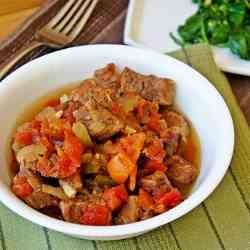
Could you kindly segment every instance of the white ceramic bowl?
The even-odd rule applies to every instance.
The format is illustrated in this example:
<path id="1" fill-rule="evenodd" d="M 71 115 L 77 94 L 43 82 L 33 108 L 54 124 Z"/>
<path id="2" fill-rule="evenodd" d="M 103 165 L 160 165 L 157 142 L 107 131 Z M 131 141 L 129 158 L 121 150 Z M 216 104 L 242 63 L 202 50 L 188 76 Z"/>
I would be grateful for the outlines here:
<path id="1" fill-rule="evenodd" d="M 0 200 L 13 211 L 23 217 L 33 222 L 46 227 L 75 237 L 99 240 L 108 240 L 126 238 L 141 234 L 174 220 L 185 214 L 201 203 L 212 192 L 222 179 L 229 165 L 233 153 L 234 137 L 233 123 L 227 107 L 222 98 L 213 86 L 202 76 L 190 67 L 170 57 L 153 52 L 120 45 L 93 45 L 72 48 L 63 50 L 44 56 L 29 63 L 20 68 L 0 83 L 0 115 L 1 119 L 0 128 Z M 192 122 L 198 133 L 201 143 L 202 157 L 201 172 L 190 196 L 183 202 L 175 208 L 160 215 L 144 221 L 126 225 L 99 227 L 73 224 L 51 218 L 36 211 L 26 205 L 12 193 L 9 187 L 10 181 L 8 174 L 8 167 L 6 159 L 6 148 L 8 139 L 16 119 L 25 108 L 38 98 L 63 85 L 83 79 L 92 74 L 94 70 L 110 62 L 114 62 L 120 67 L 128 66 L 142 73 L 149 73 L 174 79 L 177 84 L 177 103 Z"/>

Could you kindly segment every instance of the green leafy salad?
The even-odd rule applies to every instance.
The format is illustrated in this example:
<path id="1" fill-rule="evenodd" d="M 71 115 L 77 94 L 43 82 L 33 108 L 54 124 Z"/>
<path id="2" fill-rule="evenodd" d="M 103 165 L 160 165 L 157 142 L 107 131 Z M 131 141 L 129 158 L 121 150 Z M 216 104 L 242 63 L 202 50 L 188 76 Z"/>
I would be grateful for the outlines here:
<path id="1" fill-rule="evenodd" d="M 199 6 L 197 12 L 186 20 L 185 24 L 178 27 L 178 32 L 182 40 L 179 40 L 171 34 L 172 38 L 183 45 L 199 43 L 206 43 L 220 47 L 228 48 L 242 59 L 250 60 L 250 0 L 191 0 Z"/>

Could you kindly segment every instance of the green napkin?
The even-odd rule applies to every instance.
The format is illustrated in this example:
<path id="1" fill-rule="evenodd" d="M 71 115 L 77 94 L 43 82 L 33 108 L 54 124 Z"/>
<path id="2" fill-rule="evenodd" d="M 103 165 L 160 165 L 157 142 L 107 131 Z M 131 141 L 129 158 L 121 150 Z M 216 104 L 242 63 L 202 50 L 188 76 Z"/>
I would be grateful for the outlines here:
<path id="1" fill-rule="evenodd" d="M 1 240 L 0 249 L 17 250 L 89 250 L 105 249 L 110 250 L 147 250 L 151 249 L 178 250 L 246 250 L 250 250 L 250 136 L 250 131 L 247 123 L 237 103 L 226 78 L 215 65 L 210 48 L 205 45 L 197 45 L 190 47 L 184 51 L 182 50 L 172 53 L 172 56 L 190 65 L 210 80 L 222 95 L 230 109 L 234 121 L 236 138 L 235 150 L 233 159 L 230 168 L 222 182 L 212 195 L 201 205 L 188 214 L 177 220 L 156 230 L 135 238 L 124 240 L 103 242 L 99 241 L 91 241 L 76 239 L 46 229 L 33 224 L 16 215 L 2 205 L 0 205 L 0 236 Z"/>

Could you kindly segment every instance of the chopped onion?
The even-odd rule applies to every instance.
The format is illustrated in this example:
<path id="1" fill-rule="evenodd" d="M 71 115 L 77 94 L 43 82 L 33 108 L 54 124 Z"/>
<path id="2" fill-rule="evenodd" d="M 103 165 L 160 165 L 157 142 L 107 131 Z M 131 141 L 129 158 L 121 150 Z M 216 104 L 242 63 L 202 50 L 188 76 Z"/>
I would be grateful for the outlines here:
<path id="1" fill-rule="evenodd" d="M 115 183 L 112 178 L 108 176 L 102 175 L 97 175 L 95 178 L 95 182 L 96 182 L 100 185 L 106 185 L 111 186 L 116 185 L 116 181 Z"/>
<path id="2" fill-rule="evenodd" d="M 136 106 L 138 102 L 138 97 L 136 96 L 127 96 L 123 98 L 121 102 L 121 104 L 123 111 L 127 113 L 131 111 L 133 111 Z"/>
<path id="3" fill-rule="evenodd" d="M 36 176 L 30 174 L 27 176 L 27 180 L 30 185 L 31 185 L 34 190 L 37 190 L 41 188 L 41 180 Z"/>
<path id="4" fill-rule="evenodd" d="M 83 144 L 88 145 L 89 145 L 89 146 L 93 144 L 90 136 L 87 129 L 84 124 L 81 123 L 81 122 L 77 122 L 73 124 L 72 129 L 75 135 L 81 140 Z"/>
<path id="5" fill-rule="evenodd" d="M 93 157 L 92 153 L 85 153 L 83 154 L 81 159 L 82 163 L 90 163 Z"/>
<path id="6" fill-rule="evenodd" d="M 46 152 L 46 147 L 40 144 L 33 144 L 24 147 L 20 150 L 18 151 L 17 156 L 17 161 L 20 163 L 24 161 L 28 162 L 32 162 L 38 160 L 39 157 L 44 155 Z"/>
<path id="7" fill-rule="evenodd" d="M 61 118 L 63 114 L 63 111 L 62 110 L 58 110 L 60 111 L 56 112 L 55 116 L 58 118 Z"/>
<path id="8" fill-rule="evenodd" d="M 133 128 L 129 126 L 126 126 L 124 132 L 128 135 L 136 133 L 137 131 Z"/>
<path id="9" fill-rule="evenodd" d="M 65 194 L 70 198 L 74 198 L 77 192 L 68 182 L 61 180 L 59 182 Z"/>
<path id="10" fill-rule="evenodd" d="M 47 193 L 58 198 L 64 200 L 69 198 L 67 196 L 60 187 L 54 187 L 49 185 L 43 184 L 42 187 L 42 192 Z"/>
<path id="11" fill-rule="evenodd" d="M 84 173 L 87 174 L 95 174 L 99 172 L 100 168 L 100 167 L 99 165 L 95 165 L 90 163 L 88 163 L 84 165 Z"/>
<path id="12" fill-rule="evenodd" d="M 56 116 L 56 112 L 54 108 L 52 107 L 47 107 L 45 108 L 36 116 L 36 120 L 41 121 L 46 120 L 50 123 L 53 122 L 53 121 L 59 119 Z"/>
<path id="13" fill-rule="evenodd" d="M 70 97 L 67 95 L 65 94 L 61 96 L 60 99 L 60 103 L 62 104 L 66 103 L 70 101 Z"/>

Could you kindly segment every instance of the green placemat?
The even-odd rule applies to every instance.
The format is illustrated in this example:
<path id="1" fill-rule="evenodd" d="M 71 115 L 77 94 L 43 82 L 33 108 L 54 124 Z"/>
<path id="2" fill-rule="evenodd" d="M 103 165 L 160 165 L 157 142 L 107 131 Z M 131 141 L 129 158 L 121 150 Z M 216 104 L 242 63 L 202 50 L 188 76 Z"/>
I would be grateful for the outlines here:
<path id="1" fill-rule="evenodd" d="M 187 48 L 185 53 L 181 50 L 170 54 L 174 57 L 188 64 L 197 70 L 210 80 L 222 95 L 229 107 L 234 121 L 236 140 L 234 156 L 230 168 L 222 182 L 212 195 L 201 205 L 188 214 L 170 224 L 164 226 L 151 232 L 135 238 L 124 240 L 103 242 L 99 241 L 91 241 L 76 239 L 46 229 L 33 224 L 16 215 L 2 205 L 0 205 L 0 236 L 1 240 L 0 249 L 17 250 L 83 250 L 88 249 L 95 250 L 99 249 L 116 250 L 156 250 L 160 249 L 173 250 L 224 250 L 250 250 L 250 132 L 249 127 L 237 103 L 226 78 L 215 65 L 210 48 L 205 45 L 197 45 Z"/>

